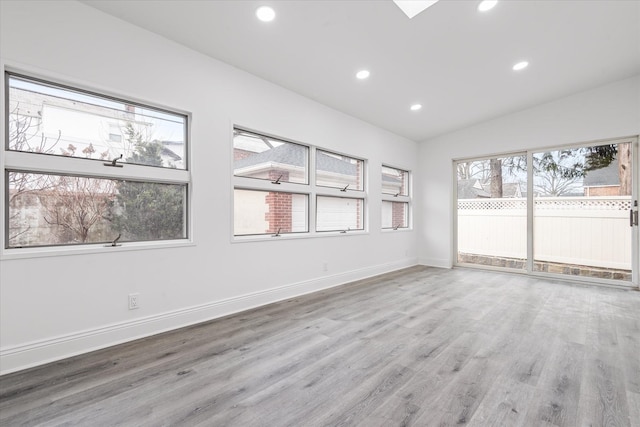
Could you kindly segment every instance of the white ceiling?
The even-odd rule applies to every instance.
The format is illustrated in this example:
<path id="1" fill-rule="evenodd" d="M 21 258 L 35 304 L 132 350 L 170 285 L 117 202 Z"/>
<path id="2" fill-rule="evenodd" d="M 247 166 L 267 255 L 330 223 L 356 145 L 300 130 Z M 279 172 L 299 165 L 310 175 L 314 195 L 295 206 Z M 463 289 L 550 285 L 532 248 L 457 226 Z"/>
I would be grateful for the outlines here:
<path id="1" fill-rule="evenodd" d="M 640 73 L 640 1 L 631 0 L 541 1 L 502 0 L 490 12 L 477 12 L 478 1 L 442 0 L 410 20 L 391 0 L 317 1 L 306 0 L 290 1 L 212 1 L 84 0 L 89 5 L 339 110 L 416 141 L 420 141 L 479 122 Z M 261 5 L 271 5 L 277 13 L 274 22 L 266 23 L 256 20 L 255 11 Z M 510 68 L 523 58 L 531 63 L 527 69 L 516 73 Z M 355 73 L 362 68 L 370 69 L 371 77 L 365 81 L 356 80 Z M 412 103 L 423 103 L 423 109 L 416 112 L 408 111 Z"/>

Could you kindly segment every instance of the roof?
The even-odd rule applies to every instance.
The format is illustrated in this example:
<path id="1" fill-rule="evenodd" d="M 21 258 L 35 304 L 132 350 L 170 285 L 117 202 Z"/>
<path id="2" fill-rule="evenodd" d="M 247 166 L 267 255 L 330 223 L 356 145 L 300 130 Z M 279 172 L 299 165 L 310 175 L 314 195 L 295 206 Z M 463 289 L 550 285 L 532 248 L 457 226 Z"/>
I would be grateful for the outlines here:
<path id="1" fill-rule="evenodd" d="M 490 194 L 483 189 L 478 179 L 459 179 L 457 185 L 458 190 L 457 195 L 458 199 L 491 198 Z"/>
<path id="2" fill-rule="evenodd" d="M 502 196 L 505 198 L 511 198 L 522 197 L 522 193 L 520 183 L 503 183 L 502 188 Z M 490 195 L 490 181 L 482 183 L 482 188 Z"/>
<path id="3" fill-rule="evenodd" d="M 619 166 L 618 159 L 614 159 L 607 167 L 592 170 L 585 173 L 583 184 L 584 187 L 607 186 L 620 185 L 619 170 L 618 172 Z"/>
<path id="4" fill-rule="evenodd" d="M 270 163 L 277 163 L 300 167 L 304 167 L 307 161 L 307 152 L 306 147 L 295 144 L 283 144 L 272 149 L 261 152 L 242 159 L 239 159 L 234 162 L 234 168 L 239 169 L 251 166 Z M 349 161 L 343 160 L 327 154 L 319 149 L 316 154 L 317 169 L 330 172 L 352 176 L 357 175 L 357 166 Z"/>

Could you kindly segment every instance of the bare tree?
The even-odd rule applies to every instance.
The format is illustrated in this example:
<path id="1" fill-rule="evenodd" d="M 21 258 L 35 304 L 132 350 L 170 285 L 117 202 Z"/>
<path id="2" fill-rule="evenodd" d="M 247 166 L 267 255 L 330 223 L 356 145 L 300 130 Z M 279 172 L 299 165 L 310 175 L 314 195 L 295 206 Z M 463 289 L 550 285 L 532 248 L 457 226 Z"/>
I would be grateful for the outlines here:
<path id="1" fill-rule="evenodd" d="M 538 175 L 534 188 L 539 195 L 544 196 L 565 196 L 580 190 L 581 184 L 578 177 L 570 178 L 563 178 L 557 174 L 549 173 Z"/>
<path id="2" fill-rule="evenodd" d="M 568 149 L 564 150 L 552 151 L 541 153 L 534 157 L 534 188 L 539 195 L 546 196 L 561 196 L 580 191 L 585 173 L 582 156 L 577 149 Z"/>
<path id="3" fill-rule="evenodd" d="M 49 224 L 58 226 L 71 240 L 83 243 L 88 241 L 90 232 L 95 225 L 106 217 L 115 197 L 115 182 L 111 180 L 68 176 L 51 176 L 52 186 L 50 191 L 39 193 L 40 202 L 45 210 L 44 219 Z"/>
<path id="4" fill-rule="evenodd" d="M 8 241 L 10 246 L 20 245 L 20 240 L 32 231 L 33 217 L 25 212 L 40 205 L 43 211 L 44 219 L 47 224 L 59 226 L 74 241 L 86 242 L 90 231 L 95 224 L 104 217 L 115 195 L 115 183 L 109 180 L 100 180 L 71 176 L 62 176 L 38 173 L 18 172 L 10 171 L 7 175 L 9 194 L 9 226 Z M 40 130 L 42 122 L 41 113 L 27 114 L 21 112 L 20 105 L 16 103 L 9 116 L 9 146 L 10 150 L 46 154 L 54 154 L 57 146 L 61 139 L 61 130 L 55 138 L 46 137 Z M 63 156 L 75 156 L 76 148 L 72 143 L 65 148 L 59 148 Z M 85 158 L 91 158 L 96 151 L 92 144 L 82 150 Z M 105 158 L 109 152 L 100 153 L 100 158 Z"/>
<path id="5" fill-rule="evenodd" d="M 9 133 L 9 149 L 17 151 L 51 154 L 61 138 L 60 131 L 52 143 L 50 138 L 46 137 L 39 131 L 41 120 L 40 116 L 20 114 L 19 104 L 16 104 L 9 115 L 8 127 Z M 20 237 L 31 230 L 30 224 L 20 216 L 20 210 L 15 209 L 21 198 L 29 194 L 50 188 L 50 184 L 44 175 L 13 172 L 9 172 L 7 177 L 9 193 L 9 232 L 8 239 L 11 245 Z"/>
<path id="6" fill-rule="evenodd" d="M 458 179 L 477 179 L 482 182 L 486 181 L 490 175 L 489 171 L 490 169 L 488 160 L 475 160 L 477 161 L 462 162 L 457 164 L 457 173 Z"/>

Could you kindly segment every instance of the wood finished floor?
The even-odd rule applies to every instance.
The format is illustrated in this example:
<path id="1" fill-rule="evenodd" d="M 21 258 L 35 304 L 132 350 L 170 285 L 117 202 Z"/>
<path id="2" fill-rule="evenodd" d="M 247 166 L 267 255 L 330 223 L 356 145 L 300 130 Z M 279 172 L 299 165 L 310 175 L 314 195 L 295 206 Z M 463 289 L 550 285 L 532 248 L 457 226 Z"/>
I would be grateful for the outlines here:
<path id="1" fill-rule="evenodd" d="M 80 356 L 0 378 L 0 426 L 42 425 L 125 426 L 406 426 L 640 426 L 640 292 L 563 284 L 522 276 L 461 269 L 448 270 L 417 267 L 278 303 L 215 321 Z"/>

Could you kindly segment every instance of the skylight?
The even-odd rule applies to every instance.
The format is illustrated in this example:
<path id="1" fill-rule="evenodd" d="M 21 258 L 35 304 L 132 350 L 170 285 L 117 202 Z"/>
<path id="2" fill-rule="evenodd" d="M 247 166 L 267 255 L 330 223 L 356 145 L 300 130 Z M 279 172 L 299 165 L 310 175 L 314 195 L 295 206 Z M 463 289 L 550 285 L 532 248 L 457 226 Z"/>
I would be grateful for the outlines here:
<path id="1" fill-rule="evenodd" d="M 434 4 L 440 0 L 393 0 L 396 5 L 411 19 L 412 18 Z"/>
<path id="2" fill-rule="evenodd" d="M 498 1 L 496 0 L 483 0 L 478 6 L 478 11 L 483 12 L 485 12 L 495 7 Z"/>

